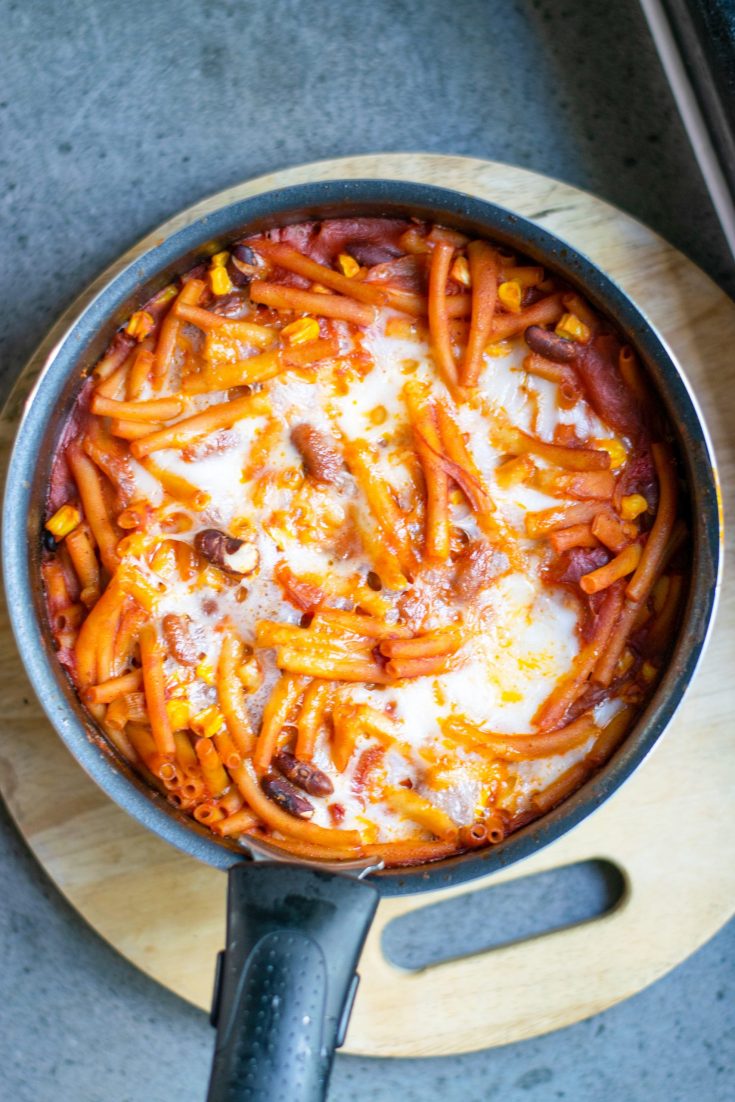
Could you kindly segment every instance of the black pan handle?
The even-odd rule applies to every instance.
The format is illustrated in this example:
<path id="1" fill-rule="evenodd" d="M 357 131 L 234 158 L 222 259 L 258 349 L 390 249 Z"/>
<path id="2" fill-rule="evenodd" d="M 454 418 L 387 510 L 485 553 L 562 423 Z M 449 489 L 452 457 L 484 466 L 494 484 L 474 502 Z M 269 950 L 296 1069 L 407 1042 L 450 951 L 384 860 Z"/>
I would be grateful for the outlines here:
<path id="1" fill-rule="evenodd" d="M 220 954 L 212 1017 L 218 1031 L 207 1102 L 318 1102 L 325 1098 L 335 1049 L 342 1043 L 358 979 L 355 968 L 379 899 L 376 888 L 351 876 L 285 863 L 257 861 L 238 864 L 229 870 L 227 938 L 225 954 Z"/>

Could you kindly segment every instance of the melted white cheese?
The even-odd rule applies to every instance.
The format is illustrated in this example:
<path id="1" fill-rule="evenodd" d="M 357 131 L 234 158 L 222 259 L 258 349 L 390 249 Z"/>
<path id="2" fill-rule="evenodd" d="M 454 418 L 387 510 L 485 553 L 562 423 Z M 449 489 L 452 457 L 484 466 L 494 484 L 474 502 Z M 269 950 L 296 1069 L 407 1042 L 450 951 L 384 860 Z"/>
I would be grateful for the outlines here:
<path id="1" fill-rule="evenodd" d="M 385 752 L 375 774 L 387 785 L 409 782 L 459 823 L 471 823 L 488 785 L 488 762 L 460 745 L 449 748 L 440 721 L 455 714 L 486 730 L 506 734 L 532 732 L 534 715 L 579 651 L 579 605 L 567 592 L 541 583 L 537 550 L 524 538 L 523 519 L 526 511 L 547 508 L 559 501 L 522 484 L 503 490 L 494 479 L 504 454 L 490 442 L 493 417 L 550 441 L 558 423 L 573 425 L 581 437 L 611 435 L 583 401 L 568 411 L 556 405 L 556 386 L 523 373 L 524 342 L 516 338 L 505 356 L 486 356 L 477 399 L 460 405 L 458 418 L 475 461 L 496 504 L 498 522 L 516 535 L 526 551 L 525 567 L 512 570 L 504 558 L 498 575 L 467 616 L 465 642 L 448 672 L 379 688 L 346 684 L 340 691 L 343 699 L 391 712 L 399 741 Z M 308 485 L 303 478 L 300 456 L 290 439 L 291 428 L 303 421 L 346 442 L 365 439 L 375 450 L 375 467 L 399 494 L 411 481 L 395 442 L 406 436 L 406 413 L 400 391 L 409 379 L 425 382 L 437 396 L 447 395 L 424 340 L 386 336 L 386 320 L 396 315 L 385 309 L 362 337 L 362 348 L 371 358 L 373 367 L 360 377 L 351 377 L 347 393 L 335 394 L 334 365 L 320 365 L 308 379 L 289 371 L 265 384 L 276 425 L 255 476 L 243 475 L 272 419 L 262 416 L 246 417 L 226 432 L 226 450 L 198 457 L 171 448 L 154 455 L 156 463 L 208 494 L 211 502 L 201 513 L 190 513 L 196 527 L 173 537 L 190 543 L 199 528 L 216 527 L 237 533 L 237 524 L 247 520 L 261 560 L 257 572 L 232 588 L 187 582 L 170 572 L 156 608 L 157 618 L 173 612 L 190 616 L 205 665 L 217 669 L 221 636 L 213 626 L 228 615 L 245 642 L 253 642 L 256 621 L 266 619 L 295 625 L 302 617 L 272 578 L 276 563 L 286 563 L 296 575 L 326 576 L 333 581 L 365 574 L 374 567 L 360 550 L 341 556 L 332 536 L 362 497 L 347 471 L 339 485 Z M 315 822 L 331 826 L 328 804 L 339 804 L 344 812 L 341 826 L 362 830 L 372 840 L 415 836 L 417 827 L 355 787 L 361 754 L 379 742 L 362 734 L 345 773 L 338 773 L 330 760 L 328 734 L 321 732 L 314 760 L 333 779 L 334 796 L 316 801 Z M 590 743 L 564 755 L 506 766 L 513 811 L 587 752 Z M 264 687 L 248 702 L 255 725 L 277 675 L 273 649 L 259 652 L 265 675 Z M 216 689 L 197 677 L 185 687 L 193 711 L 216 702 Z M 137 465 L 135 473 L 141 493 L 156 506 L 161 500 L 156 481 Z M 426 789 L 427 752 L 444 756 L 443 779 Z M 474 537 L 478 528 L 465 503 L 457 502 L 454 517 Z M 438 597 L 425 628 L 446 623 L 449 609 Z M 194 399 L 194 411 L 226 398 L 220 393 Z M 609 720 L 617 704 L 605 704 L 597 719 Z M 303 535 L 307 524 L 314 525 L 315 539 Z M 138 560 L 141 573 L 150 578 L 151 570 Z M 170 660 L 166 671 L 175 676 L 175 663 Z M 339 592 L 329 603 L 340 605 Z"/>

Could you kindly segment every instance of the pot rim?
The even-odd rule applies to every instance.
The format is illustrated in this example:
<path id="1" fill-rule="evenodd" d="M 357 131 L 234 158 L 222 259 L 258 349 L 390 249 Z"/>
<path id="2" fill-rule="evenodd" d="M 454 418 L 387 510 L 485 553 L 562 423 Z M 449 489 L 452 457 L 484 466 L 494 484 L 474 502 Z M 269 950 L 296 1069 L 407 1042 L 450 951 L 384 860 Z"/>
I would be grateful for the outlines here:
<path id="1" fill-rule="evenodd" d="M 215 841 L 210 832 L 175 812 L 128 768 L 87 716 L 53 653 L 38 612 L 38 587 L 33 558 L 41 527 L 32 511 L 39 504 L 33 488 L 41 463 L 51 461 L 40 449 L 63 395 L 86 357 L 90 367 L 97 357 L 89 351 L 103 333 L 105 344 L 130 311 L 205 251 L 215 251 L 244 233 L 291 222 L 357 213 L 395 215 L 407 212 L 462 228 L 468 226 L 541 262 L 578 287 L 623 332 L 656 379 L 685 462 L 693 515 L 694 550 L 689 598 L 678 638 L 662 680 L 632 729 L 610 761 L 561 804 L 497 846 L 406 869 L 381 870 L 373 875 L 382 892 L 389 895 L 453 886 L 490 873 L 532 854 L 584 820 L 632 774 L 662 735 L 682 701 L 700 661 L 712 629 L 721 576 L 721 511 L 716 470 L 709 434 L 686 376 L 663 339 L 623 290 L 583 254 L 536 224 L 500 206 L 453 190 L 402 181 L 369 179 L 319 181 L 233 200 L 231 190 L 194 205 L 165 222 L 100 275 L 60 319 L 32 357 L 24 374 L 40 369 L 18 427 L 7 473 L 2 532 L 3 570 L 13 632 L 33 688 L 49 720 L 78 762 L 109 797 L 146 827 L 191 856 L 222 869 L 250 856 L 273 857 L 273 852 L 250 842 L 247 848 Z M 312 864 L 285 854 L 283 860 Z"/>

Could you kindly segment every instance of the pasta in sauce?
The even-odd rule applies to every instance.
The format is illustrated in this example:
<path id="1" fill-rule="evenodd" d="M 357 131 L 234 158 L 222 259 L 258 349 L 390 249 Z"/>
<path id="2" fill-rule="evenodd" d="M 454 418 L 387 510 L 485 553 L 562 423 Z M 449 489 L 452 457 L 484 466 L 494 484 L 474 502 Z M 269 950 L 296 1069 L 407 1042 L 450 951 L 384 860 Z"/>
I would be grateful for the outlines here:
<path id="1" fill-rule="evenodd" d="M 419 222 L 368 218 L 299 224 L 248 238 L 200 263 L 133 314 L 87 379 L 54 460 L 44 537 L 43 571 L 49 620 L 60 660 L 107 739 L 171 804 L 224 838 L 266 840 L 299 856 L 336 859 L 378 855 L 390 866 L 419 863 L 497 842 L 563 800 L 612 755 L 661 674 L 687 582 L 686 528 L 678 515 L 676 462 L 634 353 L 582 297 L 546 270 L 485 241 Z"/>

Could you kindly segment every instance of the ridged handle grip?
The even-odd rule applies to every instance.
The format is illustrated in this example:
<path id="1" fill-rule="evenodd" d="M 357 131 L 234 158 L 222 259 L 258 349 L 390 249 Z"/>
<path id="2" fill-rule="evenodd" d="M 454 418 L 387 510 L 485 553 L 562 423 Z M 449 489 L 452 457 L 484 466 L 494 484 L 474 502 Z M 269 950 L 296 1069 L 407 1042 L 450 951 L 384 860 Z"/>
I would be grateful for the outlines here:
<path id="1" fill-rule="evenodd" d="M 316 1102 L 325 1098 L 335 1047 L 341 1044 L 357 980 L 355 968 L 379 898 L 375 888 L 350 876 L 280 863 L 257 863 L 234 865 L 229 874 L 227 944 L 218 975 L 212 1016 L 218 1030 L 207 1102 Z"/>

